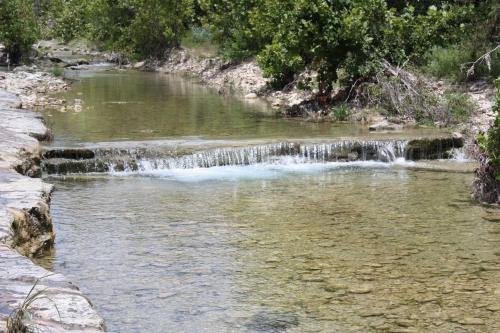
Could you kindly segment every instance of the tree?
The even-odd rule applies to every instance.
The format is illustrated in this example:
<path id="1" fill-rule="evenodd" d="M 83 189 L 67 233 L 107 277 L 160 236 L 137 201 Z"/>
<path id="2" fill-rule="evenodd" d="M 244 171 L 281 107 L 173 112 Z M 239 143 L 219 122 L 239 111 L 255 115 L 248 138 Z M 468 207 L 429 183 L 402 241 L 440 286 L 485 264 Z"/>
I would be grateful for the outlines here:
<path id="1" fill-rule="evenodd" d="M 192 0 L 127 0 L 121 1 L 93 0 L 90 5 L 89 36 L 104 44 L 105 48 L 124 53 L 132 58 L 159 57 L 169 47 L 176 46 L 185 30 L 192 14 Z"/>
<path id="2" fill-rule="evenodd" d="M 38 29 L 32 1 L 28 0 L 0 0 L 0 43 L 3 43 L 10 58 L 11 63 L 19 63 L 23 56 L 27 55 L 31 49 L 32 45 L 36 40 L 38 36 Z"/>

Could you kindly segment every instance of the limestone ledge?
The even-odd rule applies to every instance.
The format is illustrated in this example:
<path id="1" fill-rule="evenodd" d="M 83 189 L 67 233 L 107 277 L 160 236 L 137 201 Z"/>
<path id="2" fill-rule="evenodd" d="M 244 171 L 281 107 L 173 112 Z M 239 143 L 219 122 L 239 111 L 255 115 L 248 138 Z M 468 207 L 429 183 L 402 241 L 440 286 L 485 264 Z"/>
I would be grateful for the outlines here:
<path id="1" fill-rule="evenodd" d="M 6 332 L 6 321 L 11 312 L 23 302 L 33 285 L 40 278 L 35 290 L 43 290 L 43 296 L 30 305 L 31 321 L 24 323 L 30 331 L 65 332 L 105 332 L 104 321 L 96 312 L 90 302 L 79 290 L 60 274 L 54 274 L 35 264 L 27 257 L 33 257 L 50 248 L 53 244 L 55 236 L 49 208 L 52 185 L 44 183 L 40 178 L 40 159 L 41 148 L 38 140 L 45 140 L 51 136 L 38 115 L 33 112 L 21 109 L 21 100 L 15 95 L 0 89 L 0 332 Z"/>

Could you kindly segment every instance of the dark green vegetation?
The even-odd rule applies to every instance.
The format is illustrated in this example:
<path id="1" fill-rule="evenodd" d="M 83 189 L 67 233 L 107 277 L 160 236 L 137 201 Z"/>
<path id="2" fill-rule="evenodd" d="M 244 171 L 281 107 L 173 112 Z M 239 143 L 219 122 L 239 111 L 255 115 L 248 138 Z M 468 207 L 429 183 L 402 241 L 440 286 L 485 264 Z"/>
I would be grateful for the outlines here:
<path id="1" fill-rule="evenodd" d="M 493 165 L 495 169 L 495 176 L 497 180 L 500 180 L 500 79 L 497 79 L 496 84 L 497 89 L 496 98 L 496 102 L 494 108 L 497 116 L 494 125 L 490 130 L 489 135 L 483 140 L 484 148 L 488 153 L 492 161 Z"/>
<path id="2" fill-rule="evenodd" d="M 48 37 L 60 38 L 66 41 L 83 37 L 95 42 L 103 48 L 121 53 L 132 58 L 161 57 L 166 49 L 173 46 L 177 46 L 193 15 L 193 3 L 189 0 L 136 0 L 118 1 L 96 0 L 87 1 L 71 0 L 50 0 L 44 2 L 41 12 L 41 20 L 50 28 L 45 32 Z"/>
<path id="3" fill-rule="evenodd" d="M 479 150 L 477 155 L 480 165 L 476 172 L 476 180 L 474 184 L 474 195 L 479 200 L 488 203 L 500 203 L 500 77 L 496 82 L 497 91 L 496 96 L 496 100 L 493 108 L 496 114 L 496 118 L 494 124 L 488 133 L 481 135 L 478 139 Z"/>
<path id="4" fill-rule="evenodd" d="M 36 21 L 35 13 L 33 10 L 33 2 L 29 0 L 0 0 L 0 43 L 4 44 L 6 50 L 9 55 L 9 62 L 14 63 L 18 63 L 24 55 L 28 54 L 32 45 L 38 37 L 38 27 Z"/>
<path id="5" fill-rule="evenodd" d="M 67 0 L 1 0 L 0 5 L 0 38 L 17 61 L 36 38 L 58 38 L 67 41 L 77 38 L 86 38 L 102 48 L 114 51 L 132 59 L 162 57 L 168 48 L 178 46 L 183 40 L 191 45 L 213 43 L 218 45 L 220 54 L 230 61 L 238 61 L 255 55 L 266 76 L 271 77 L 278 88 L 294 80 L 295 74 L 307 67 L 319 72 L 318 95 L 330 96 L 337 84 L 347 88 L 357 82 L 369 80 L 380 70 L 383 59 L 394 65 L 411 64 L 421 66 L 428 72 L 439 77 L 448 77 L 454 80 L 465 80 L 465 75 L 460 66 L 475 59 L 498 41 L 499 6 L 493 0 L 483 1 L 462 0 L 458 1 L 344 0 L 167 0 L 131 0 L 121 1 L 91 0 L 87 1 Z M 493 61 L 494 66 L 487 71 L 480 65 L 474 75 L 479 76 L 492 71 L 495 76 L 500 69 L 497 61 Z"/>
<path id="6" fill-rule="evenodd" d="M 191 44 L 217 43 L 220 54 L 232 62 L 256 56 L 266 75 L 272 78 L 278 88 L 293 80 L 296 73 L 307 67 L 317 70 L 320 74 L 318 87 L 321 94 L 329 95 L 337 82 L 342 86 L 350 86 L 358 80 L 367 80 L 381 69 L 382 59 L 398 66 L 409 63 L 424 67 L 431 74 L 461 80 L 465 77 L 460 71 L 460 65 L 476 58 L 498 41 L 498 6 L 494 0 L 483 1 L 469 0 L 452 1 L 352 0 L 167 0 L 132 0 L 118 1 L 96 0 L 83 1 L 71 0 L 1 0 L 0 5 L 0 39 L 19 55 L 38 37 L 48 38 L 53 37 L 69 41 L 76 38 L 84 38 L 96 43 L 100 47 L 118 52 L 131 59 L 162 57 L 168 48 L 177 46 L 184 40 Z M 476 75 L 485 74 L 485 68 L 477 68 Z M 496 64 L 491 71 L 499 71 Z"/>

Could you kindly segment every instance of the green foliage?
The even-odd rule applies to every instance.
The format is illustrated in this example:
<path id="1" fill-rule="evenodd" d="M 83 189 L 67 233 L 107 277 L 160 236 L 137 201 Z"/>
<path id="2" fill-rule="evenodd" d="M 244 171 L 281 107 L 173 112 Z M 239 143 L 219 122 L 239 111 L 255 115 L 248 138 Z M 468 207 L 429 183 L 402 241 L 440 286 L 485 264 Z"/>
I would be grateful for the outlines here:
<path id="1" fill-rule="evenodd" d="M 86 38 L 98 43 L 106 49 L 122 53 L 132 58 L 159 57 L 168 47 L 178 45 L 181 37 L 185 31 L 193 12 L 192 0 L 126 0 L 122 1 L 92 0 L 85 1 L 75 0 L 50 0 L 45 13 L 47 23 L 53 26 L 52 37 L 60 38 L 66 41 L 81 37 Z"/>
<path id="2" fill-rule="evenodd" d="M 467 42 L 460 45 L 454 45 L 447 47 L 434 47 L 426 56 L 427 64 L 422 67 L 425 72 L 439 78 L 443 78 L 453 82 L 463 82 L 467 80 L 471 80 L 481 78 L 497 78 L 500 74 L 500 52 L 495 52 L 491 54 L 491 58 L 488 65 L 484 60 L 474 66 L 474 74 L 468 75 L 467 71 L 473 62 L 477 60 L 480 56 L 489 50 L 494 46 L 480 46 L 475 43 Z"/>
<path id="3" fill-rule="evenodd" d="M 500 75 L 500 52 L 493 53 L 489 62 L 483 61 L 474 65 L 474 72 L 471 76 L 467 71 L 476 60 L 487 52 L 495 48 L 500 42 L 499 26 L 500 18 L 500 5 L 496 2 L 487 0 L 481 2 L 468 14 L 460 25 L 461 29 L 458 29 L 449 34 L 453 38 L 449 38 L 441 47 L 433 47 L 424 57 L 426 64 L 423 68 L 426 72 L 437 77 L 446 79 L 456 82 L 480 78 L 492 78 L 493 80 Z"/>
<path id="4" fill-rule="evenodd" d="M 271 35 L 266 27 L 260 26 L 259 22 L 269 15 L 261 9 L 265 0 L 198 0 L 197 3 L 205 16 L 201 18 L 201 22 L 206 25 L 213 35 L 213 39 L 221 45 L 221 50 L 222 54 L 226 59 L 239 60 L 255 55 L 264 47 L 269 40 Z"/>
<path id="5" fill-rule="evenodd" d="M 62 77 L 64 74 L 64 69 L 60 67 L 53 67 L 50 71 L 50 73 L 57 77 Z"/>
<path id="6" fill-rule="evenodd" d="M 350 113 L 350 109 L 347 104 L 344 103 L 337 106 L 332 107 L 332 111 L 329 115 L 339 121 L 345 121 L 347 120 Z"/>
<path id="7" fill-rule="evenodd" d="M 272 78 L 276 86 L 281 86 L 293 79 L 294 74 L 306 67 L 312 67 L 320 73 L 320 94 L 327 94 L 332 90 L 333 82 L 339 80 L 341 85 L 348 85 L 360 78 L 371 76 L 378 70 L 381 60 L 385 59 L 393 63 L 402 63 L 410 59 L 417 62 L 428 49 L 435 45 L 445 45 L 457 41 L 474 22 L 475 7 L 462 0 L 455 5 L 433 1 L 419 1 L 409 6 L 408 1 L 360 0 L 200 0 L 200 5 L 206 15 L 203 21 L 214 33 L 214 38 L 219 42 L 226 57 L 236 59 L 256 55 L 265 75 Z"/>
<path id="8" fill-rule="evenodd" d="M 488 133 L 482 135 L 478 138 L 478 142 L 480 146 L 488 155 L 490 159 L 495 173 L 494 175 L 498 181 L 500 178 L 500 77 L 496 81 L 496 85 L 497 91 L 496 96 L 496 100 L 493 108 L 496 113 L 496 118 L 494 124 Z"/>
<path id="9" fill-rule="evenodd" d="M 86 33 L 91 15 L 91 1 L 69 0 L 50 0 L 47 4 L 42 15 L 44 23 L 51 27 L 47 37 L 54 37 L 59 38 L 66 42 L 68 42 L 76 38 L 81 37 Z"/>
<path id="10" fill-rule="evenodd" d="M 471 60 L 472 56 L 468 51 L 457 46 L 445 47 L 433 47 L 426 56 L 428 60 L 427 64 L 423 67 L 424 71 L 438 78 L 447 78 L 453 81 L 462 81 L 466 79 L 466 74 L 462 69 L 462 65 Z"/>
<path id="11" fill-rule="evenodd" d="M 182 47 L 189 49 L 196 55 L 201 57 L 205 57 L 216 56 L 218 52 L 218 48 L 217 43 L 213 40 L 210 32 L 205 28 L 201 26 L 193 26 L 182 38 L 180 43 Z"/>
<path id="12" fill-rule="evenodd" d="M 32 1 L 28 0 L 0 0 L 0 43 L 4 44 L 7 52 L 9 53 L 12 63 L 18 63 L 21 59 L 29 53 L 32 45 L 36 40 L 38 36 L 38 29 Z"/>
<path id="13" fill-rule="evenodd" d="M 89 33 L 96 40 L 103 43 L 106 48 L 127 54 L 133 58 L 158 57 L 162 55 L 166 48 L 177 45 L 182 34 L 185 30 L 187 20 L 191 15 L 191 0 L 164 0 L 135 0 L 119 1 L 93 0 L 91 7 L 92 16 L 90 22 Z"/>
<path id="14" fill-rule="evenodd" d="M 463 93 L 449 91 L 444 93 L 444 107 L 446 111 L 451 117 L 453 122 L 462 122 L 467 120 L 471 113 L 474 108 L 474 104 L 472 103 L 467 95 Z"/>

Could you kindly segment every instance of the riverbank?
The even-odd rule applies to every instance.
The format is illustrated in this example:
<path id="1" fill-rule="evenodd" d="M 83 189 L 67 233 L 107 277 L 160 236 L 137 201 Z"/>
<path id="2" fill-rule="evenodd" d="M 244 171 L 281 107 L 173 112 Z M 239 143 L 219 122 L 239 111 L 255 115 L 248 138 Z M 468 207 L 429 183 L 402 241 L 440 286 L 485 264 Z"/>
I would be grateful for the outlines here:
<path id="1" fill-rule="evenodd" d="M 179 74 L 198 78 L 206 85 L 214 89 L 221 94 L 235 94 L 250 100 L 259 98 L 265 100 L 275 109 L 280 111 L 283 115 L 304 114 L 313 118 L 319 107 L 313 102 L 315 90 L 299 90 L 296 84 L 292 84 L 282 90 L 275 90 L 268 88 L 269 79 L 264 78 L 262 70 L 254 60 L 249 60 L 236 64 L 228 64 L 218 57 L 209 58 L 199 57 L 184 49 L 171 49 L 163 63 L 151 63 L 145 62 L 137 63 L 133 67 L 137 69 L 153 70 L 162 73 Z M 318 73 L 305 72 L 300 75 L 304 79 L 314 80 Z"/>
<path id="2" fill-rule="evenodd" d="M 34 284 L 38 283 L 32 293 L 41 292 L 27 309 L 29 313 L 21 322 L 34 331 L 67 332 L 101 332 L 105 330 L 104 321 L 96 312 L 90 302 L 73 284 L 60 274 L 53 274 L 35 264 L 29 259 L 51 248 L 55 239 L 49 207 L 52 185 L 43 182 L 40 178 L 40 154 L 41 150 L 39 140 L 50 139 L 50 133 L 38 115 L 31 111 L 20 108 L 24 105 L 35 105 L 42 90 L 55 89 L 62 86 L 60 82 L 50 79 L 46 80 L 46 74 L 35 74 L 40 80 L 25 79 L 21 80 L 18 76 L 30 76 L 30 73 L 1 73 L 0 90 L 0 268 L 0 332 L 7 332 L 7 321 L 12 312 L 21 307 Z M 11 82 L 19 89 L 20 97 L 11 92 L 6 91 L 5 87 L 12 87 Z"/>
<path id="3" fill-rule="evenodd" d="M 181 48 L 170 50 L 163 62 L 141 62 L 130 66 L 131 68 L 157 71 L 162 73 L 179 74 L 198 78 L 204 84 L 223 94 L 229 93 L 239 95 L 246 99 L 261 99 L 267 102 L 285 117 L 300 117 L 306 120 L 315 121 L 327 121 L 335 120 L 335 112 L 324 115 L 315 97 L 317 91 L 313 89 L 300 89 L 301 83 L 310 82 L 313 87 L 318 74 L 310 70 L 303 72 L 290 84 L 281 90 L 275 90 L 269 87 L 269 79 L 264 78 L 263 73 L 256 61 L 252 59 L 236 64 L 225 63 L 220 57 L 200 57 L 190 50 Z M 471 143 L 479 133 L 487 131 L 493 123 L 494 115 L 491 108 L 494 91 L 493 84 L 483 81 L 473 82 L 458 86 L 453 86 L 445 82 L 413 75 L 405 72 L 414 80 L 426 86 L 425 90 L 432 94 L 432 98 L 445 100 L 445 95 L 454 91 L 458 94 L 465 94 L 473 107 L 468 118 L 452 126 L 465 135 Z M 346 116 L 346 120 L 364 124 L 374 131 L 403 131 L 405 127 L 415 127 L 415 120 L 404 116 L 389 116 L 382 113 L 378 107 L 366 105 L 361 101 L 357 100 L 349 106 L 351 114 Z M 437 126 L 448 126 L 438 122 Z M 397 68 L 399 72 L 404 70 Z"/>

